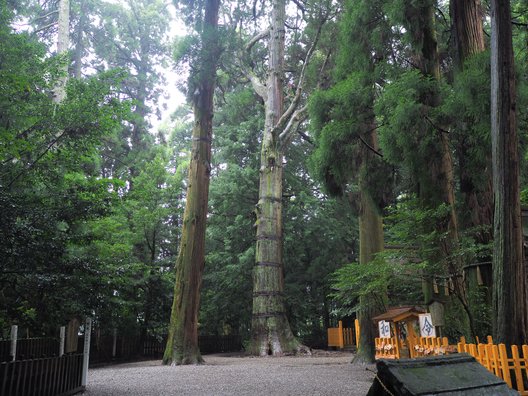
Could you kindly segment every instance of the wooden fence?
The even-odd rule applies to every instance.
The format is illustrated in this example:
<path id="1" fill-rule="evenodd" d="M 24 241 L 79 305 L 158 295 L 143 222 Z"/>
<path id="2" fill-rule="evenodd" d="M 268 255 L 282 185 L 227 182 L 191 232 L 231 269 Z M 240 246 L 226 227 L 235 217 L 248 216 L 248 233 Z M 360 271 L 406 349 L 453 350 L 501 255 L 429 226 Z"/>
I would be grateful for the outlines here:
<path id="1" fill-rule="evenodd" d="M 336 347 L 342 349 L 346 347 L 355 346 L 357 347 L 359 343 L 359 323 L 356 318 L 354 328 L 344 328 L 341 320 L 338 323 L 338 328 L 327 328 L 328 347 Z"/>
<path id="2" fill-rule="evenodd" d="M 375 338 L 375 359 L 400 359 L 401 354 L 400 351 L 400 346 L 397 337 L 390 337 L 385 338 Z"/>
<path id="3" fill-rule="evenodd" d="M 408 339 L 404 341 L 396 339 L 398 337 L 391 337 L 389 338 L 375 338 L 375 359 L 399 359 L 403 357 L 414 358 L 428 356 L 438 356 L 457 352 L 457 347 L 453 345 L 449 345 L 447 337 L 417 337 L 412 339 Z"/>
<path id="4" fill-rule="evenodd" d="M 523 345 L 519 348 L 517 345 L 512 345 L 509 351 L 504 344 L 495 345 L 489 336 L 487 344 L 466 344 L 465 341 L 458 343 L 458 351 L 468 353 L 491 372 L 506 382 L 510 388 L 515 389 L 523 396 L 528 396 L 528 345 Z"/>

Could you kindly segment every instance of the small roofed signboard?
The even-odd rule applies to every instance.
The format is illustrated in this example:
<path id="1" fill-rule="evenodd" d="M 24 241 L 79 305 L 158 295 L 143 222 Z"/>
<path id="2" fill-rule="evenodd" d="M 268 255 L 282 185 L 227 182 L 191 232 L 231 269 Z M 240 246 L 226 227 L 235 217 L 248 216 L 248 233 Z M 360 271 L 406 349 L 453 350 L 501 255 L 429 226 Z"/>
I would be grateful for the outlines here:
<path id="1" fill-rule="evenodd" d="M 377 374 L 367 396 L 403 396 L 431 396 L 435 395 L 450 396 L 484 396 L 519 395 L 516 391 L 511 390 L 504 381 L 491 373 L 471 356 L 467 354 L 458 354 L 438 357 L 428 357 L 424 358 L 395 360 L 381 359 L 376 362 Z"/>

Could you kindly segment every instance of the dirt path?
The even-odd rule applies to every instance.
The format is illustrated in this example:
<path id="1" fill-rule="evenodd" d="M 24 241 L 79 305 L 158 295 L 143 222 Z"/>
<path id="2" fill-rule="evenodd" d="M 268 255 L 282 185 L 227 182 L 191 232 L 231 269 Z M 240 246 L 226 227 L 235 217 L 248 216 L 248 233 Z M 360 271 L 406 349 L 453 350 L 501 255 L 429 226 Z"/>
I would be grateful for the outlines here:
<path id="1" fill-rule="evenodd" d="M 205 356 L 206 364 L 198 366 L 182 366 L 172 367 L 162 366 L 160 361 L 152 361 L 124 364 L 114 366 L 92 369 L 88 372 L 88 386 L 84 395 L 96 396 L 119 395 L 265 395 L 366 395 L 373 379 L 373 374 L 364 367 L 350 364 L 353 355 L 338 352 L 308 357 L 260 358 L 246 357 L 229 357 L 218 355 Z"/>

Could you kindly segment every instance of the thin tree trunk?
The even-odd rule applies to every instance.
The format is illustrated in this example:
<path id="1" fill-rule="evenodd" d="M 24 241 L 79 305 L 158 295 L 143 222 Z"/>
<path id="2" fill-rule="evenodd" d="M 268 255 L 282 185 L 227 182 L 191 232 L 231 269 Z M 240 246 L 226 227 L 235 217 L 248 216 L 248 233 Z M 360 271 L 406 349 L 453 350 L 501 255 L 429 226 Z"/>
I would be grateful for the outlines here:
<path id="1" fill-rule="evenodd" d="M 207 0 L 205 4 L 205 18 L 201 35 L 203 45 L 198 67 L 200 71 L 197 77 L 196 94 L 194 98 L 194 111 L 195 123 L 193 129 L 193 145 L 189 173 L 189 179 L 180 248 L 176 266 L 176 276 L 168 339 L 163 359 L 163 364 L 195 364 L 203 362 L 198 345 L 198 317 L 202 277 L 205 261 L 205 237 L 210 171 L 213 107 L 213 102 L 216 79 L 216 68 L 220 52 L 218 46 L 218 17 L 220 0 Z"/>
<path id="2" fill-rule="evenodd" d="M 491 38 L 491 109 L 493 176 L 494 195 L 495 201 L 494 226 L 493 277 L 494 282 L 493 299 L 494 314 L 493 331 L 495 342 L 510 345 L 527 343 L 527 329 L 526 276 L 523 261 L 522 230 L 521 220 L 518 143 L 516 119 L 516 89 L 512 39 L 510 2 L 505 0 L 491 0 L 492 33 Z"/>
<path id="3" fill-rule="evenodd" d="M 283 155 L 278 135 L 273 129 L 283 112 L 283 88 L 282 84 L 284 61 L 285 31 L 285 0 L 275 0 L 272 4 L 269 51 L 269 65 L 267 85 L 267 98 L 265 102 L 265 125 L 261 153 L 261 161 L 259 191 L 259 200 L 257 206 L 257 229 L 256 260 L 253 276 L 253 303 L 251 353 L 261 356 L 271 355 L 277 356 L 298 351 L 301 346 L 293 335 L 285 312 L 282 239 L 283 235 L 282 224 L 282 197 Z"/>
<path id="4" fill-rule="evenodd" d="M 69 30 L 70 8 L 70 0 L 60 0 L 59 4 L 58 25 L 57 48 L 57 54 L 62 56 L 68 54 L 70 40 L 69 39 Z M 68 70 L 69 62 L 65 62 L 61 71 L 62 75 L 60 77 L 54 90 L 53 101 L 56 103 L 61 103 L 66 97 L 66 86 L 68 79 Z"/>
<path id="5" fill-rule="evenodd" d="M 79 15 L 79 19 L 76 31 L 75 53 L 74 58 L 74 76 L 77 80 L 82 78 L 82 60 L 84 52 L 84 44 L 83 37 L 84 31 L 86 24 L 86 14 L 87 2 L 82 0 L 80 7 Z"/>

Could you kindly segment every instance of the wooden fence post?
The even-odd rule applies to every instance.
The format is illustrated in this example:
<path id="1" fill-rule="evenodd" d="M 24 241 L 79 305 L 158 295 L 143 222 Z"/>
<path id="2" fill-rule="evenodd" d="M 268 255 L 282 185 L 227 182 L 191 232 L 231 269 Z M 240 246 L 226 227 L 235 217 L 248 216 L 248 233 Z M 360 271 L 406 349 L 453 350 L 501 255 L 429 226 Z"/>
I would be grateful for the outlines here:
<path id="1" fill-rule="evenodd" d="M 356 318 L 354 323 L 355 325 L 355 336 L 356 348 L 360 347 L 359 346 L 360 328 L 359 324 L 359 320 L 357 319 Z"/>
<path id="2" fill-rule="evenodd" d="M 82 387 L 86 387 L 87 381 L 87 376 L 89 361 L 90 345 L 92 321 L 91 318 L 86 318 L 85 327 L 84 340 L 83 363 L 82 375 L 81 384 Z"/>
<path id="3" fill-rule="evenodd" d="M 340 349 L 344 349 L 344 343 L 343 328 L 342 321 L 339 321 L 338 328 L 339 345 Z"/>
<path id="4" fill-rule="evenodd" d="M 64 355 L 65 345 L 65 326 L 61 326 L 60 329 L 60 336 L 59 351 L 59 355 L 60 357 Z"/>
<path id="5" fill-rule="evenodd" d="M 499 350 L 499 357 L 500 369 L 502 370 L 502 374 L 501 378 L 507 383 L 510 388 L 512 388 L 512 383 L 510 374 L 510 370 L 508 362 L 508 356 L 505 344 L 499 344 L 498 348 Z"/>
<path id="6" fill-rule="evenodd" d="M 11 332 L 10 336 L 11 342 L 10 350 L 10 354 L 12 358 L 12 361 L 15 361 L 16 359 L 17 340 L 18 326 L 16 325 L 12 325 L 11 328 Z"/>

